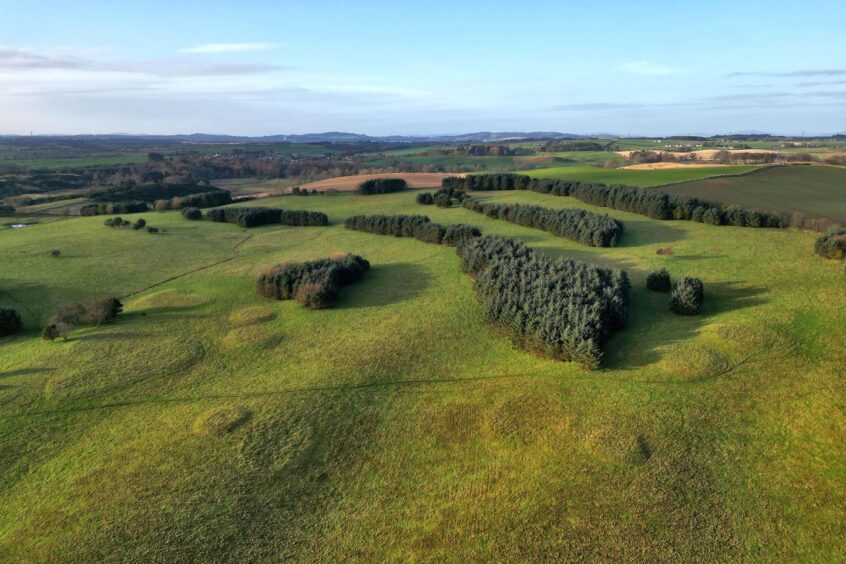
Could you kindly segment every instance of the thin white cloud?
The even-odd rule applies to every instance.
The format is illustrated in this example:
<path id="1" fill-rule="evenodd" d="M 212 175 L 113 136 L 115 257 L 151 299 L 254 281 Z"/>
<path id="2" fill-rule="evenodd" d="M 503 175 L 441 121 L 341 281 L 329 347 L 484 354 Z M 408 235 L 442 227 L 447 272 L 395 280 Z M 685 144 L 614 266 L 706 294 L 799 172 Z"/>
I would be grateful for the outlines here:
<path id="1" fill-rule="evenodd" d="M 179 52 L 183 54 L 215 54 L 238 53 L 260 51 L 273 49 L 278 46 L 273 43 L 215 43 L 213 44 L 206 44 L 180 49 Z"/>
<path id="2" fill-rule="evenodd" d="M 655 62 L 645 61 L 633 61 L 621 64 L 620 69 L 625 73 L 641 76 L 665 76 L 677 73 L 677 69 Z"/>

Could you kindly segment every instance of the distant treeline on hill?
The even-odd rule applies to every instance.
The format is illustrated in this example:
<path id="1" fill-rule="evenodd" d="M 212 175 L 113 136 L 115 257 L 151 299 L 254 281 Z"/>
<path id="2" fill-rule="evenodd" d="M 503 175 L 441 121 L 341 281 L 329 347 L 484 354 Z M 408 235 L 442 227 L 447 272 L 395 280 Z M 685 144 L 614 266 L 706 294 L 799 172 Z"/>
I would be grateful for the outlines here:
<path id="1" fill-rule="evenodd" d="M 804 220 L 799 217 L 800 226 L 794 223 L 791 215 L 743 208 L 735 206 L 723 206 L 688 196 L 667 194 L 657 189 L 645 189 L 628 185 L 611 185 L 553 179 L 535 179 L 528 176 L 510 173 L 485 175 L 471 175 L 463 177 L 445 177 L 442 182 L 443 187 L 471 191 L 529 190 L 541 193 L 573 197 L 589 204 L 638 214 L 661 220 L 690 220 L 715 225 L 728 225 L 748 227 L 769 227 L 773 228 L 804 227 Z"/>
<path id="2" fill-rule="evenodd" d="M 188 196 L 193 194 L 217 192 L 227 192 L 214 186 L 194 183 L 182 184 L 168 184 L 159 183 L 155 184 L 127 185 L 93 192 L 89 195 L 92 199 L 103 202 L 110 201 L 142 200 L 151 203 L 160 200 L 167 200 L 175 198 Z"/>
<path id="3" fill-rule="evenodd" d="M 143 212 L 149 210 L 146 201 L 134 200 L 132 201 L 125 201 L 111 202 L 96 204 L 85 204 L 80 209 L 80 215 L 85 216 L 105 215 L 116 214 L 127 214 Z"/>
<path id="4" fill-rule="evenodd" d="M 444 156 L 448 155 L 471 156 L 524 156 L 534 154 L 531 149 L 523 147 L 515 147 L 507 145 L 493 144 L 475 144 L 468 145 L 438 148 L 422 152 L 421 155 Z"/>
<path id="5" fill-rule="evenodd" d="M 157 200 L 154 205 L 154 209 L 158 211 L 183 209 L 188 207 L 199 208 L 206 208 L 226 205 L 232 202 L 231 194 L 227 191 L 220 190 L 218 191 L 207 192 L 175 197 L 168 200 L 163 199 Z"/>
<path id="6" fill-rule="evenodd" d="M 603 151 L 606 145 L 591 141 L 554 140 L 553 141 L 549 141 L 538 147 L 538 150 L 542 152 L 564 152 L 587 151 Z"/>
<path id="7" fill-rule="evenodd" d="M 484 203 L 472 198 L 464 201 L 464 207 L 492 218 L 505 220 L 522 226 L 544 230 L 558 236 L 574 240 L 590 246 L 601 247 L 611 247 L 616 246 L 623 231 L 623 223 L 607 215 L 602 215 L 580 209 L 553 209 L 536 206 L 516 204 L 502 204 Z"/>
<path id="8" fill-rule="evenodd" d="M 628 315 L 630 283 L 625 272 L 605 269 L 585 263 L 571 260 L 555 260 L 534 251 L 521 242 L 497 236 L 487 236 L 464 241 L 457 248 L 463 270 L 474 276 L 476 290 L 488 319 L 508 331 L 514 339 L 531 349 L 539 349 L 555 358 L 574 361 L 589 369 L 597 368 L 601 359 L 601 346 L 613 332 L 625 326 Z"/>
<path id="9" fill-rule="evenodd" d="M 455 246 L 462 240 L 481 236 L 481 232 L 477 227 L 461 224 L 442 225 L 431 222 L 427 216 L 417 215 L 377 215 L 365 216 L 364 215 L 348 217 L 344 224 L 347 229 L 398 237 L 411 237 L 427 243 Z"/>
<path id="10" fill-rule="evenodd" d="M 279 224 L 293 226 L 328 226 L 328 218 L 326 214 L 321 212 L 296 210 L 285 210 L 277 208 L 257 207 L 225 207 L 211 209 L 206 212 L 205 219 L 211 221 L 233 223 L 245 228 L 255 227 L 272 224 Z"/>

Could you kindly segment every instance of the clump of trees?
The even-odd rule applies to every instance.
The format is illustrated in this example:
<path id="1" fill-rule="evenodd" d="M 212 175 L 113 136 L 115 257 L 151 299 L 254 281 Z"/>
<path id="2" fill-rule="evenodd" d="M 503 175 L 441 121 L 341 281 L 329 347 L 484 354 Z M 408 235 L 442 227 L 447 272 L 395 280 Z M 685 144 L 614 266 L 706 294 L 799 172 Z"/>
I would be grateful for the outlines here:
<path id="1" fill-rule="evenodd" d="M 103 323 L 116 319 L 123 311 L 123 303 L 116 297 L 102 297 L 83 304 L 77 303 L 70 303 L 61 305 L 56 312 L 48 321 L 42 332 L 42 338 L 51 341 L 61 337 L 66 341 L 68 336 L 78 325 L 86 324 L 99 326 Z"/>
<path id="2" fill-rule="evenodd" d="M 823 257 L 831 259 L 843 259 L 846 255 L 846 229 L 837 229 L 826 232 L 816 240 L 814 247 L 815 253 Z"/>
<path id="3" fill-rule="evenodd" d="M 183 207 L 181 213 L 184 218 L 190 220 L 202 220 L 202 213 L 200 209 L 196 207 Z"/>
<path id="4" fill-rule="evenodd" d="M 272 224 L 279 224 L 293 226 L 328 226 L 328 216 L 321 212 L 297 210 L 285 210 L 277 208 L 259 207 L 226 207 L 210 209 L 206 213 L 204 218 L 210 221 L 233 223 L 245 228 L 255 227 Z"/>
<path id="5" fill-rule="evenodd" d="M 179 196 L 166 200 L 157 200 L 154 205 L 154 209 L 160 211 L 182 209 L 187 207 L 200 208 L 206 208 L 226 205 L 232 202 L 231 194 L 226 191 L 214 191 L 187 195 L 189 196 Z"/>
<path id="6" fill-rule="evenodd" d="M 555 260 L 533 251 L 522 242 L 497 236 L 486 236 L 464 240 L 457 248 L 463 270 L 475 277 L 475 287 L 488 319 L 508 331 L 516 340 L 529 348 L 538 349 L 559 359 L 574 361 L 589 369 L 598 368 L 601 358 L 601 346 L 613 332 L 625 326 L 628 314 L 630 284 L 626 272 L 609 270 L 573 260 Z"/>
<path id="7" fill-rule="evenodd" d="M 0 215 L 9 215 L 14 214 L 16 210 L 14 206 L 6 204 L 0 204 Z"/>
<path id="8" fill-rule="evenodd" d="M 725 207 L 688 196 L 667 194 L 654 189 L 642 189 L 638 187 L 625 185 L 613 185 L 553 179 L 534 179 L 528 176 L 510 173 L 443 178 L 442 185 L 465 190 L 489 191 L 494 190 L 527 190 L 561 196 L 570 196 L 590 204 L 638 214 L 661 220 L 689 220 L 716 225 L 729 225 L 749 227 L 766 227 L 781 228 L 791 226 L 791 220 L 787 215 L 729 206 Z"/>
<path id="9" fill-rule="evenodd" d="M 660 270 L 650 272 L 647 277 L 646 284 L 648 290 L 659 292 L 671 292 L 672 288 L 670 273 L 665 268 Z"/>
<path id="10" fill-rule="evenodd" d="M 416 197 L 416 203 L 423 205 L 430 205 L 434 204 L 434 199 L 432 193 L 426 192 L 419 192 Z"/>
<path id="11" fill-rule="evenodd" d="M 455 246 L 464 240 L 481 236 L 481 231 L 476 227 L 463 224 L 457 224 L 445 226 L 432 222 L 427 216 L 417 215 L 379 215 L 365 216 L 361 215 L 347 218 L 344 225 L 347 229 L 400 237 L 412 237 L 427 243 Z"/>
<path id="12" fill-rule="evenodd" d="M 475 199 L 469 199 L 464 202 L 464 207 L 492 218 L 505 220 L 522 226 L 540 229 L 558 236 L 574 240 L 590 246 L 605 247 L 616 246 L 623 231 L 623 223 L 607 215 L 602 215 L 579 209 L 553 209 L 535 206 L 516 204 L 501 204 L 483 203 Z"/>
<path id="13" fill-rule="evenodd" d="M 80 215 L 86 216 L 120 214 L 129 214 L 147 211 L 148 207 L 146 202 L 139 200 L 130 200 L 126 201 L 112 202 L 93 204 L 95 203 L 83 205 L 80 209 Z"/>
<path id="14" fill-rule="evenodd" d="M 695 315 L 700 311 L 701 305 L 704 298 L 704 285 L 700 279 L 692 277 L 683 276 L 676 281 L 672 288 L 670 303 L 670 309 L 675 313 L 681 315 Z"/>
<path id="15" fill-rule="evenodd" d="M 435 192 L 433 198 L 433 202 L 436 206 L 445 208 L 454 205 L 460 205 L 468 199 L 469 197 L 465 191 L 451 187 L 443 187 Z"/>
<path id="16" fill-rule="evenodd" d="M 283 300 L 295 299 L 308 309 L 322 309 L 330 307 L 336 302 L 340 288 L 360 280 L 370 268 L 370 263 L 361 256 L 350 254 L 297 263 L 286 263 L 278 265 L 261 274 L 257 281 L 257 290 L 262 296 Z"/>
<path id="17" fill-rule="evenodd" d="M 147 225 L 147 221 L 142 218 L 137 219 L 134 223 L 119 216 L 104 220 L 104 225 L 113 228 L 125 228 L 130 227 L 134 230 L 140 230 L 146 227 L 148 232 L 158 232 L 158 229 Z"/>
<path id="18" fill-rule="evenodd" d="M 0 309 L 0 337 L 5 337 L 16 333 L 22 330 L 23 327 L 20 315 L 14 309 Z"/>
<path id="19" fill-rule="evenodd" d="M 390 193 L 404 191 L 408 189 L 408 184 L 404 179 L 398 178 L 374 178 L 365 181 L 358 185 L 357 190 L 357 194 L 368 195 Z"/>

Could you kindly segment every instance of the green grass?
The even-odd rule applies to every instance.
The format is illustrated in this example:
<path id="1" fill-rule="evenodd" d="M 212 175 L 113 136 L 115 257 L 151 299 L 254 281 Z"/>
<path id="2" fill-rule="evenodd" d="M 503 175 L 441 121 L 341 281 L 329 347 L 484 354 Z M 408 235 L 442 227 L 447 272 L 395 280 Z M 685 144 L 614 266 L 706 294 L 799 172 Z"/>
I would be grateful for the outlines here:
<path id="1" fill-rule="evenodd" d="M 846 551 L 846 394 L 843 383 L 846 313 L 842 265 L 812 256 L 813 234 L 664 222 L 612 211 L 627 224 L 621 247 L 594 249 L 464 210 L 417 206 L 412 192 L 380 196 L 330 195 L 249 202 L 328 212 L 333 225 L 326 228 L 267 227 L 246 231 L 233 225 L 184 221 L 177 212 L 139 214 L 165 231 L 159 235 L 105 228 L 101 218 L 76 218 L 0 232 L 0 307 L 19 307 L 30 331 L 0 343 L 0 561 L 344 560 L 836 560 Z M 608 344 L 605 367 L 596 373 L 522 352 L 487 324 L 452 248 L 344 230 L 340 222 L 353 213 L 423 213 L 442 223 L 467 222 L 488 232 L 520 237 L 542 252 L 626 268 L 633 280 L 631 324 Z M 252 286 L 259 271 L 278 262 L 326 256 L 334 252 L 358 252 L 374 265 L 363 281 L 342 290 L 338 308 L 308 312 L 295 303 L 262 300 Z M 41 342 L 34 327 L 60 303 L 106 294 L 126 295 L 126 312 L 117 323 L 76 331 L 69 342 Z M 678 318 L 667 311 L 667 296 L 644 291 L 645 273 L 661 266 L 705 280 L 706 298 L 702 316 Z M 584 207 L 579 201 L 527 192 L 480 194 L 493 201 Z M 673 256 L 657 256 L 660 247 L 672 247 Z M 61 247 L 62 257 L 49 257 L 51 247 Z"/>
<path id="2" fill-rule="evenodd" d="M 741 205 L 747 207 L 791 213 L 798 212 L 815 217 L 822 217 L 846 225 L 846 168 L 829 166 L 788 166 L 767 168 L 748 175 L 734 177 L 716 178 L 670 186 L 663 188 L 667 192 L 688 195 L 717 202 Z"/>
<path id="3" fill-rule="evenodd" d="M 709 167 L 656 169 L 648 170 L 626 169 L 610 169 L 586 166 L 561 166 L 528 171 L 516 171 L 537 178 L 556 178 L 592 182 L 600 182 L 608 184 L 620 183 L 646 187 L 701 179 L 716 176 L 741 174 L 755 169 L 755 166 L 721 166 Z"/>

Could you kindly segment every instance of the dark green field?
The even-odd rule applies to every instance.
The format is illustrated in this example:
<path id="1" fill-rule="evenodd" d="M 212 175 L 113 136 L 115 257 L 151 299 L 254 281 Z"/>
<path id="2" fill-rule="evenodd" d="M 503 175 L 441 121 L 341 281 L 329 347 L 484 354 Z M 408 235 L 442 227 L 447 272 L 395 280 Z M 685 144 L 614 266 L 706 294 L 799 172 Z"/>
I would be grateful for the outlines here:
<path id="1" fill-rule="evenodd" d="M 798 212 L 809 216 L 826 218 L 841 224 L 846 224 L 846 168 L 830 166 L 799 166 L 791 166 L 767 168 L 748 175 L 713 178 L 661 187 L 668 192 L 688 195 L 716 202 L 789 213 Z"/>

